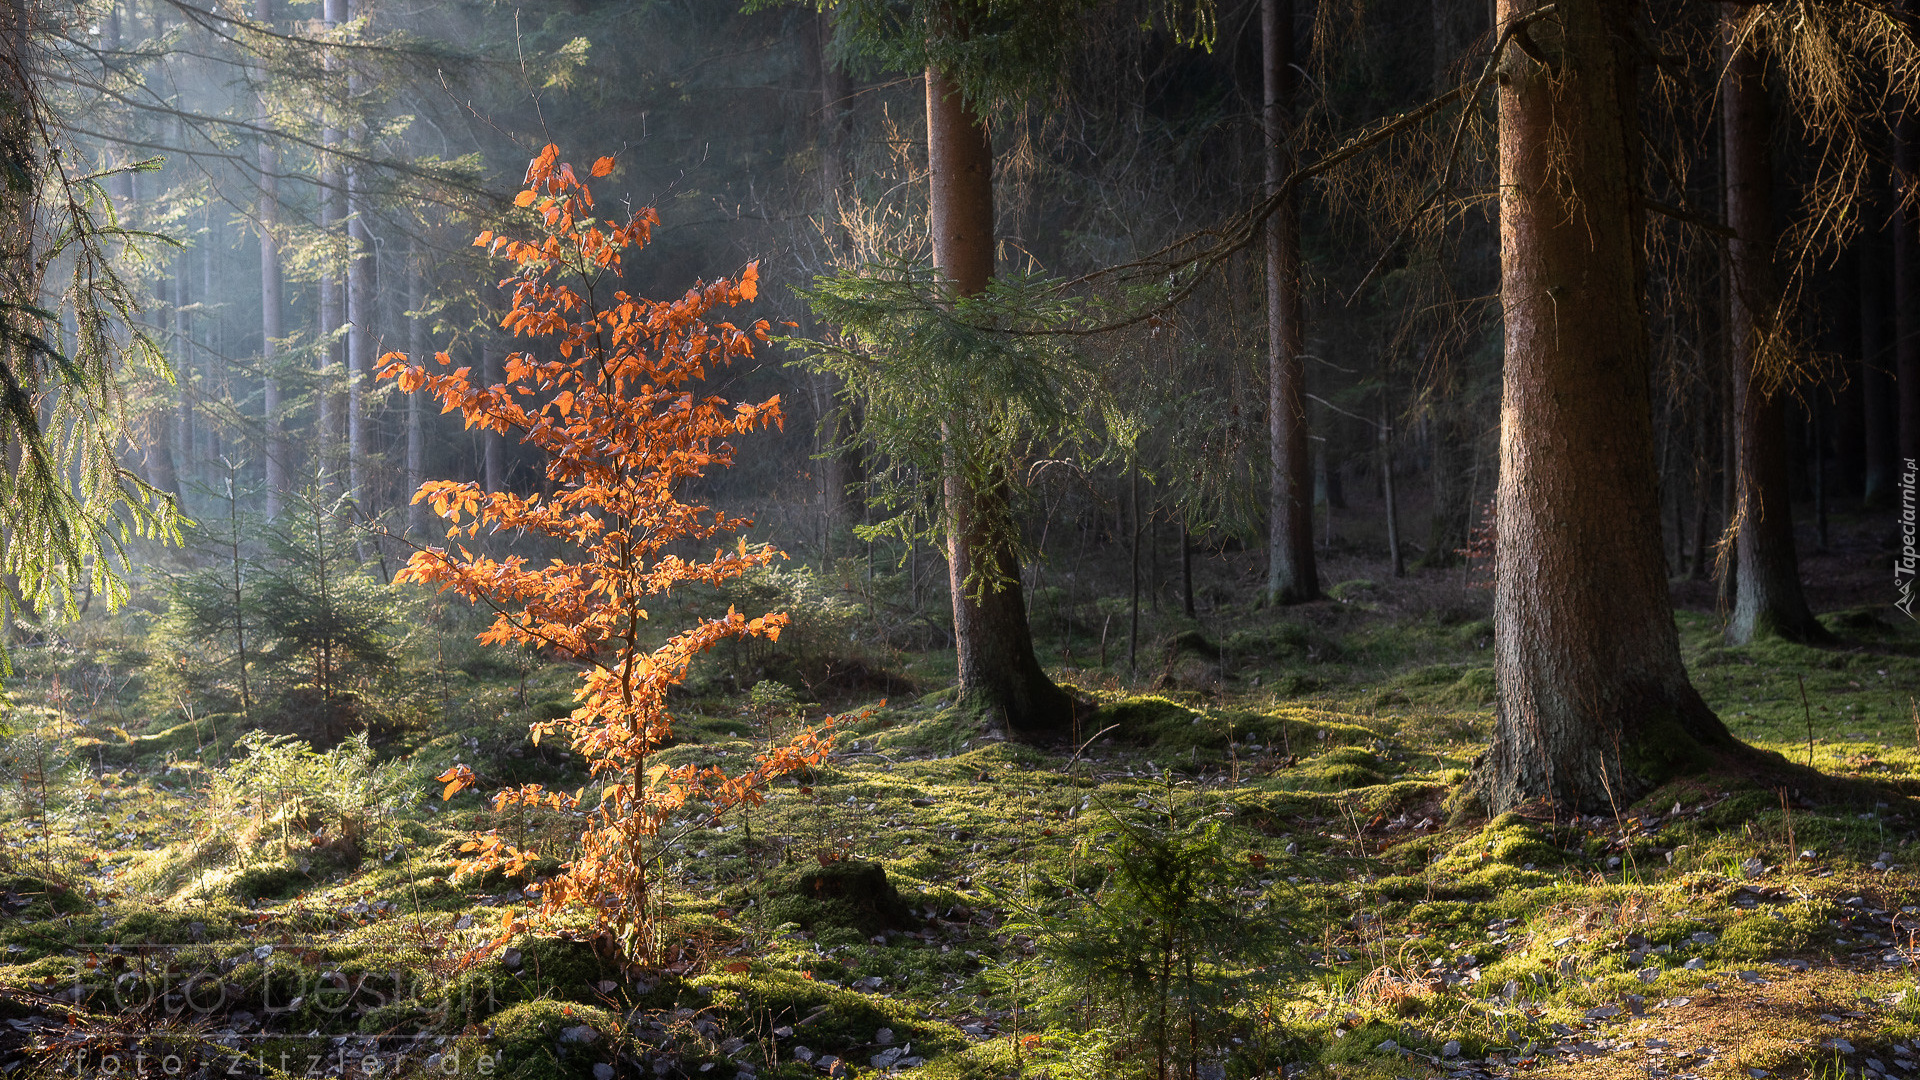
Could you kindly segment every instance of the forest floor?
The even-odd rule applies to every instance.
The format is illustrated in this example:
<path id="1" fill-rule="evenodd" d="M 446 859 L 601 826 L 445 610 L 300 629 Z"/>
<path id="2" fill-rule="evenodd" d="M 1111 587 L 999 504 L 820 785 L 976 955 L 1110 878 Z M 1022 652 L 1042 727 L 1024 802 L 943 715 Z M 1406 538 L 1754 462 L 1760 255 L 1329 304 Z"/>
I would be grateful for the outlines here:
<path id="1" fill-rule="evenodd" d="M 1880 539 L 1851 519 L 1807 569 L 1833 644 L 1724 646 L 1706 586 L 1676 583 L 1679 628 L 1696 685 L 1740 738 L 1857 783 L 1841 797 L 1710 776 L 1675 783 L 1597 818 L 1481 817 L 1459 793 L 1492 721 L 1489 596 L 1456 567 L 1393 579 L 1365 545 L 1327 553 L 1328 601 L 1277 612 L 1259 607 L 1254 554 L 1200 559 L 1200 618 L 1184 620 L 1165 589 L 1128 675 L 1113 603 L 1071 605 L 1071 580 L 1036 589 L 1034 617 L 1055 676 L 1098 703 L 1082 753 L 1024 748 L 953 704 L 950 656 L 795 631 L 794 656 L 719 653 L 678 702 L 678 742 L 661 759 L 736 767 L 783 729 L 833 709 L 889 701 L 845 728 L 829 762 L 775 785 L 765 806 L 723 822 L 677 821 L 660 846 L 659 881 L 669 899 L 652 967 L 618 964 L 581 922 L 485 949 L 507 913 L 530 907 L 525 881 L 456 873 L 461 840 L 486 828 L 552 853 L 533 873 L 552 873 L 578 824 L 555 812 L 496 818 L 484 801 L 492 785 L 532 781 L 570 790 L 585 782 L 567 752 L 525 740 L 526 723 L 568 709 L 572 670 L 467 652 L 439 669 L 440 709 L 381 731 L 373 752 L 240 741 L 241 718 L 157 701 L 142 609 L 86 619 L 49 643 L 16 649 L 0 884 L 0 1071 L 7 1075 L 734 1077 L 1268 1076 L 1813 1077 L 1920 1075 L 1920 710 L 1920 630 L 1895 610 Z M 478 771 L 483 785 L 443 802 L 432 778 L 457 760 Z M 829 594 L 871 592 L 852 563 L 817 583 Z"/>

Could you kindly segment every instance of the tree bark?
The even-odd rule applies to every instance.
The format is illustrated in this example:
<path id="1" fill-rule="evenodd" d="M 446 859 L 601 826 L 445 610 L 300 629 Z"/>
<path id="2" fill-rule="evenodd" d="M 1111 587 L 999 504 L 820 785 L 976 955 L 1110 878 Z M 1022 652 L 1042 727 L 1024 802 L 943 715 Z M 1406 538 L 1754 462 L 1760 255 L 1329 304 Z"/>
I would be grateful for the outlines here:
<path id="1" fill-rule="evenodd" d="M 943 486 L 948 527 L 948 557 L 961 694 L 1004 722 L 1012 736 L 1031 741 L 1056 741 L 1072 732 L 1073 702 L 1043 671 L 1034 652 L 1013 540 L 1014 528 L 1005 477 L 993 475 L 975 483 L 951 460 Z M 930 185 L 929 213 L 935 261 L 958 296 L 983 292 L 992 277 L 995 259 L 991 144 L 981 120 L 948 78 L 931 67 L 926 75 Z"/>
<path id="2" fill-rule="evenodd" d="M 1291 604 L 1320 598 L 1312 529 L 1312 477 L 1305 406 L 1299 210 L 1297 197 L 1290 196 L 1268 219 L 1266 235 L 1269 395 L 1268 409 L 1270 474 L 1268 603 Z M 1275 192 L 1291 169 L 1290 124 L 1294 93 L 1293 52 L 1294 0 L 1262 0 L 1265 165 L 1267 192 Z"/>
<path id="3" fill-rule="evenodd" d="M 1477 764 L 1476 785 L 1493 810 L 1542 799 L 1557 813 L 1621 807 L 1675 773 L 1706 765 L 1712 749 L 1737 745 L 1686 679 L 1667 590 L 1653 452 L 1649 346 L 1642 304 L 1642 231 L 1638 198 L 1634 4 L 1629 0 L 1560 0 L 1551 19 L 1530 19 L 1534 0 L 1498 0 L 1499 24 L 1526 19 L 1531 49 L 1555 63 L 1553 72 L 1516 48 L 1503 53 L 1499 108 L 1501 243 L 1505 345 L 1495 598 L 1495 659 L 1499 698 L 1493 743 Z"/>
<path id="4" fill-rule="evenodd" d="M 1765 84 L 1766 60 L 1750 42 L 1733 50 L 1721 92 L 1725 199 L 1728 223 L 1736 235 L 1727 242 L 1730 279 L 1728 337 L 1735 431 L 1735 601 L 1726 639 L 1740 645 L 1769 634 L 1805 641 L 1827 636 L 1807 605 L 1798 572 L 1789 489 L 1786 414 L 1788 393 L 1781 376 L 1787 364 L 1773 353 L 1785 347 L 1785 330 L 1778 324 L 1781 298 L 1774 267 L 1776 235 L 1773 219 L 1773 164 L 1769 145 L 1771 120 Z M 1721 27 L 1731 49 L 1740 21 L 1740 10 L 1728 8 Z"/>

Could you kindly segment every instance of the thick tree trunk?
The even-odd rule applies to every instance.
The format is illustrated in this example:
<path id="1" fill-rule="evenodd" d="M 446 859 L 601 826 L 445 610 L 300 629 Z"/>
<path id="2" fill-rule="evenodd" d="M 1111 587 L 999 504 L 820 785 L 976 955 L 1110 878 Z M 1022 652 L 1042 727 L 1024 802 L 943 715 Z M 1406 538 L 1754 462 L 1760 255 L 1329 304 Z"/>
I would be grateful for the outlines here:
<path id="1" fill-rule="evenodd" d="M 1785 346 L 1784 328 L 1777 325 L 1781 298 L 1773 264 L 1776 243 L 1765 58 L 1749 43 L 1732 54 L 1721 94 L 1725 197 L 1729 225 L 1736 234 L 1729 242 L 1730 292 L 1728 334 L 1734 417 L 1736 421 L 1735 603 L 1726 638 L 1737 645 L 1773 633 L 1795 641 L 1827 636 L 1806 603 L 1798 573 L 1789 490 L 1786 415 L 1785 359 L 1772 354 Z M 1732 41 L 1741 17 L 1736 10 L 1723 19 L 1722 32 Z"/>
<path id="2" fill-rule="evenodd" d="M 1557 73 L 1516 49 L 1503 54 L 1499 110 L 1501 245 L 1505 341 L 1495 603 L 1495 654 L 1499 699 L 1493 743 L 1477 765 L 1477 785 L 1494 810 L 1543 799 L 1556 813 L 1622 807 L 1670 775 L 1706 764 L 1709 749 L 1736 745 L 1687 680 L 1667 592 L 1653 454 L 1649 351 L 1643 312 L 1633 56 L 1635 5 L 1627 0 L 1560 0 L 1552 18 L 1529 21 L 1532 49 L 1555 62 Z M 1531 16 L 1534 0 L 1498 0 L 1500 26 Z"/>
<path id="3" fill-rule="evenodd" d="M 1012 736 L 1035 741 L 1058 740 L 1072 731 L 1072 699 L 1048 678 L 1035 656 L 1012 538 L 1014 527 L 1004 478 L 990 479 L 976 489 L 959 467 L 950 467 L 945 483 L 949 565 L 961 694 L 1003 720 Z M 929 68 L 926 77 L 930 179 L 929 213 L 935 260 L 959 296 L 984 291 L 994 269 L 992 150 L 985 128 L 954 85 L 940 72 Z"/>
<path id="4" fill-rule="evenodd" d="M 407 533 L 417 540 L 426 535 L 431 512 L 428 503 L 411 501 L 425 481 L 425 447 L 426 391 L 416 390 L 408 397 L 406 458 L 407 484 L 405 496 L 408 501 Z M 418 242 L 410 244 L 408 267 L 408 350 L 413 362 L 424 364 L 429 354 L 427 323 L 423 313 L 425 305 L 424 276 Z"/>
<path id="5" fill-rule="evenodd" d="M 1320 598 L 1312 529 L 1312 479 L 1304 391 L 1304 349 L 1298 197 L 1289 197 L 1268 220 L 1266 236 L 1268 333 L 1270 471 L 1268 603 L 1291 604 Z M 1293 94 L 1293 0 L 1262 0 L 1265 164 L 1267 192 L 1276 191 L 1292 167 L 1290 126 Z"/>

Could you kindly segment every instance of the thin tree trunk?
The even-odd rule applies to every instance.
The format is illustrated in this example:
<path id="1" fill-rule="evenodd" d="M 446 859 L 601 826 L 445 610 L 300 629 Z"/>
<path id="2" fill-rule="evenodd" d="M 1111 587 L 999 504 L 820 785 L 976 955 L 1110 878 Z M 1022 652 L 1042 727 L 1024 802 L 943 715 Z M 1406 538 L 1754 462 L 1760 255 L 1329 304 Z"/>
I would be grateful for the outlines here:
<path id="1" fill-rule="evenodd" d="M 216 378 L 217 358 L 222 355 L 219 338 L 221 319 L 211 318 L 197 334 L 197 346 L 203 358 L 202 393 L 218 395 L 223 392 Z M 218 249 L 218 226 L 211 211 L 203 211 L 204 233 L 203 253 L 200 263 L 200 295 L 205 303 L 211 303 L 215 293 L 215 253 Z M 197 417 L 195 428 L 195 458 L 203 464 L 205 482 L 212 482 L 211 465 L 220 459 L 220 442 L 218 426 L 213 415 Z"/>
<path id="2" fill-rule="evenodd" d="M 279 368 L 279 341 L 285 336 L 283 278 L 275 234 L 280 215 L 277 174 L 279 165 L 278 156 L 270 140 L 262 136 L 256 147 L 260 189 L 258 208 L 262 327 L 263 417 L 266 434 L 265 459 L 265 506 L 268 519 L 276 520 L 282 515 L 287 484 L 288 452 Z M 272 0 L 256 0 L 255 19 L 263 25 L 271 25 L 273 16 Z M 264 98 L 261 110 L 263 122 L 266 118 Z"/>
<path id="3" fill-rule="evenodd" d="M 1470 472 L 1474 466 L 1472 408 L 1466 389 L 1467 380 L 1458 369 L 1466 360 L 1450 361 L 1434 353 L 1430 365 L 1437 373 L 1432 406 L 1428 411 L 1433 433 L 1433 450 L 1430 470 L 1431 510 L 1427 549 L 1418 562 L 1421 566 L 1438 568 L 1456 565 L 1460 560 L 1459 551 L 1467 546 L 1473 517 Z M 1451 67 L 1459 57 L 1453 13 L 1458 0 L 1429 0 L 1433 38 L 1431 43 L 1432 91 L 1436 96 L 1451 88 Z M 1458 268 L 1449 264 L 1447 273 L 1458 273 Z"/>
<path id="4" fill-rule="evenodd" d="M 1736 238 L 1729 241 L 1730 295 L 1728 337 L 1736 436 L 1734 526 L 1736 530 L 1735 602 L 1726 637 L 1738 645 L 1771 633 L 1797 641 L 1824 638 L 1826 634 L 1807 606 L 1799 577 L 1789 493 L 1786 411 L 1788 392 L 1781 379 L 1784 360 L 1769 355 L 1784 344 L 1784 329 L 1778 326 L 1780 295 L 1773 264 L 1776 241 L 1772 212 L 1773 190 L 1769 111 L 1764 80 L 1767 60 L 1749 43 L 1733 52 L 1721 92 L 1727 214 Z M 1730 42 L 1741 18 L 1736 9 L 1727 9 L 1722 29 Z"/>
<path id="5" fill-rule="evenodd" d="M 1863 372 L 1861 357 L 1860 321 L 1846 310 L 1852 297 L 1851 285 L 1858 277 L 1859 249 L 1857 245 L 1841 254 L 1823 306 L 1837 313 L 1831 324 L 1831 334 L 1839 360 L 1836 372 L 1826 381 L 1825 389 L 1831 396 L 1832 407 L 1828 414 L 1833 434 L 1833 485 L 1827 496 L 1856 497 L 1860 494 L 1864 475 L 1865 454 L 1863 425 L 1864 411 L 1860 401 Z"/>
<path id="6" fill-rule="evenodd" d="M 950 462 L 944 486 L 948 533 L 948 559 L 961 693 L 1004 721 L 1013 737 L 1034 740 L 1056 740 L 1072 731 L 1073 701 L 1047 677 L 1035 656 L 1014 547 L 1012 520 L 1005 477 L 994 476 L 971 484 L 957 463 Z M 992 150 L 982 121 L 944 74 L 930 68 L 926 76 L 930 186 L 929 212 L 935 261 L 958 296 L 983 292 L 994 272 Z"/>
<path id="7" fill-rule="evenodd" d="M 1129 470 L 1129 539 L 1128 544 L 1130 597 L 1129 601 L 1128 678 L 1130 682 L 1136 677 L 1140 610 L 1141 582 L 1140 548 L 1141 534 L 1139 477 L 1137 463 Z"/>
<path id="8" fill-rule="evenodd" d="M 1707 580 L 1710 548 L 1708 536 L 1711 525 L 1711 512 L 1712 500 L 1709 487 L 1709 471 L 1706 465 L 1707 453 L 1706 438 L 1696 431 L 1695 445 L 1697 454 L 1692 481 L 1692 493 L 1694 497 L 1694 518 L 1689 568 L 1689 580 L 1702 581 Z"/>
<path id="9" fill-rule="evenodd" d="M 1312 530 L 1312 480 L 1305 407 L 1299 213 L 1297 197 L 1290 197 L 1269 217 L 1266 232 L 1269 389 L 1269 560 L 1267 602 L 1287 605 L 1320 598 Z M 1292 167 L 1291 116 L 1293 101 L 1293 0 L 1262 0 L 1264 119 L 1266 182 L 1269 193 L 1277 190 Z"/>
<path id="10" fill-rule="evenodd" d="M 1736 519 L 1738 492 L 1738 434 L 1739 422 L 1733 385 L 1732 367 L 1736 353 L 1731 337 L 1731 269 L 1723 265 L 1718 309 L 1720 324 L 1715 356 L 1720 362 L 1715 373 L 1718 387 L 1721 535 L 1716 546 L 1715 576 L 1717 610 L 1724 615 L 1732 610 L 1735 602 L 1738 557 Z"/>
<path id="11" fill-rule="evenodd" d="M 198 478 L 193 444 L 195 421 L 194 396 L 196 392 L 194 353 L 191 341 L 191 322 L 186 310 L 189 303 L 190 247 L 176 250 L 171 268 L 172 350 L 177 405 L 174 415 L 173 454 L 182 497 Z"/>
<path id="12" fill-rule="evenodd" d="M 1815 394 L 1807 401 L 1807 424 L 1812 446 L 1810 457 L 1812 474 L 1811 481 L 1815 511 L 1816 537 L 1816 550 L 1823 554 L 1829 551 L 1829 530 L 1827 460 L 1828 426 L 1825 387 L 1816 387 Z"/>
<path id="13" fill-rule="evenodd" d="M 259 335 L 261 339 L 261 412 L 267 424 L 267 519 L 278 519 L 283 510 L 286 487 L 286 421 L 280 403 L 280 339 L 286 335 L 279 250 L 272 233 L 280 220 L 280 200 L 273 175 L 281 163 L 266 138 L 259 142 L 259 170 L 261 174 L 261 195 L 259 199 Z"/>
<path id="14" fill-rule="evenodd" d="M 172 449 L 173 403 L 171 395 L 161 394 L 159 404 L 146 418 L 146 442 L 142 448 L 147 482 L 156 489 L 171 495 L 178 503 L 180 492 L 179 478 Z M 141 225 L 138 173 L 123 173 L 124 195 L 119 211 L 123 224 L 137 228 Z M 4 286 L 10 297 L 23 290 L 22 265 L 13 249 L 1 249 L 5 252 Z M 16 72 L 25 72 L 11 58 L 0 64 L 0 81 L 10 81 Z M 29 142 L 13 141 L 16 133 L 8 131 L 0 137 L 0 153 L 5 153 L 5 147 L 27 147 Z M 3 234 L 24 237 L 31 234 L 22 222 L 10 232 L 0 230 Z M 0 204 L 9 220 L 19 211 L 10 200 Z M 0 130 L 4 130 L 9 117 L 0 113 Z M 30 168 L 32 162 L 22 162 L 22 168 Z"/>
<path id="15" fill-rule="evenodd" d="M 850 127 L 849 101 L 852 93 L 848 74 L 831 56 L 834 23 L 831 8 L 817 13 L 814 29 L 820 98 L 820 197 L 824 231 L 837 256 L 846 257 L 851 246 L 839 218 L 848 180 L 845 149 Z M 825 446 L 821 465 L 830 511 L 843 522 L 857 522 L 866 515 L 866 502 L 861 492 L 865 473 L 858 442 L 860 414 L 852 404 L 840 401 L 841 379 L 829 372 L 816 376 L 822 381 L 828 409 L 820 430 Z"/>
<path id="16" fill-rule="evenodd" d="M 335 396 L 335 380 L 340 369 L 342 344 L 335 339 L 345 322 L 347 299 L 338 267 L 332 258 L 323 256 L 318 284 L 319 302 L 318 334 L 322 344 L 318 357 L 316 456 L 320 465 L 322 485 L 332 485 L 339 467 L 339 411 Z M 340 159 L 335 153 L 322 152 L 320 165 L 317 220 L 323 243 L 330 244 L 337 227 L 344 217 L 342 199 L 344 186 Z M 331 32 L 347 19 L 347 0 L 323 0 L 323 24 Z M 329 121 L 322 131 L 322 144 L 334 148 L 341 142 L 341 131 Z M 329 49 L 323 65 L 329 70 L 337 70 L 339 62 Z"/>
<path id="17" fill-rule="evenodd" d="M 504 491 L 506 481 L 505 436 L 488 429 L 482 433 L 483 447 L 483 484 L 489 492 Z M 488 337 L 482 337 L 479 347 L 481 355 L 481 370 L 485 386 L 493 386 L 504 382 L 500 346 Z"/>
<path id="18" fill-rule="evenodd" d="M 372 369 L 374 333 L 373 318 L 372 245 L 363 217 L 366 211 L 354 169 L 346 170 L 349 189 L 347 295 L 347 406 L 349 490 L 359 512 L 365 514 L 373 512 L 368 484 L 372 468 L 371 423 L 367 411 L 366 392 Z"/>
<path id="19" fill-rule="evenodd" d="M 1397 495 L 1393 473 L 1394 431 L 1390 398 L 1391 372 L 1390 367 L 1382 386 L 1378 429 L 1378 439 L 1382 490 L 1391 576 L 1398 578 L 1405 577 L 1405 562 L 1399 532 Z"/>
<path id="20" fill-rule="evenodd" d="M 1162 589 L 1160 547 L 1161 536 L 1158 518 L 1158 510 L 1157 506 L 1148 511 L 1145 522 L 1148 544 L 1148 574 L 1147 583 L 1148 609 L 1151 614 L 1158 616 L 1158 603 Z"/>
<path id="21" fill-rule="evenodd" d="M 359 514 L 373 514 L 372 494 L 368 486 L 372 465 L 371 422 L 367 412 L 366 393 L 372 374 L 375 333 L 374 318 L 373 248 L 362 167 L 354 163 L 345 169 L 348 242 L 346 276 L 347 321 L 348 447 L 349 492 Z M 367 127 L 357 116 L 350 124 L 348 139 L 350 148 L 359 153 L 366 149 Z M 359 95 L 362 79 L 356 66 L 348 71 L 349 104 Z M 349 0 L 348 19 L 355 15 Z"/>
<path id="22" fill-rule="evenodd" d="M 1904 470 L 1904 462 L 1920 459 L 1920 215 L 1910 198 L 1900 201 L 1895 217 L 1893 251 L 1894 371 L 1897 406 L 1897 444 L 1894 464 Z M 1906 191 L 1920 176 L 1920 123 L 1909 110 L 1898 126 L 1895 145 L 1895 178 Z"/>
<path id="23" fill-rule="evenodd" d="M 1192 538 L 1186 521 L 1183 517 L 1180 523 L 1181 566 L 1183 613 L 1189 619 L 1197 618 L 1193 584 L 1192 547 Z"/>
<path id="24" fill-rule="evenodd" d="M 1895 479 L 1900 471 L 1895 460 L 1898 443 L 1896 391 L 1893 379 L 1894 351 L 1889 332 L 1889 279 L 1891 270 L 1887 247 L 1881 236 L 1866 234 L 1860 244 L 1858 285 L 1862 370 L 1861 404 L 1864 451 L 1863 501 L 1870 506 L 1886 505 L 1895 495 Z"/>
<path id="25" fill-rule="evenodd" d="M 1495 810 L 1542 799 L 1557 813 L 1624 806 L 1669 776 L 1707 763 L 1707 749 L 1735 744 L 1687 680 L 1668 597 L 1653 460 L 1649 349 L 1642 305 L 1643 257 L 1636 154 L 1635 4 L 1627 0 L 1560 0 L 1551 19 L 1533 19 L 1534 0 L 1498 0 L 1499 25 L 1527 19 L 1532 49 L 1556 65 L 1555 72 L 1517 50 L 1506 52 L 1499 96 L 1499 179 L 1505 351 L 1495 590 L 1495 659 L 1499 698 L 1493 742 L 1477 768 L 1476 785 Z"/>
<path id="26" fill-rule="evenodd" d="M 411 502 L 425 481 L 425 445 L 426 393 L 418 389 L 408 397 L 406 466 L 407 470 L 408 534 L 416 539 L 426 536 L 431 508 L 424 502 Z M 408 263 L 409 301 L 408 319 L 409 353 L 414 363 L 425 364 L 428 358 L 427 323 L 424 315 L 425 301 L 424 276 L 418 242 L 411 243 Z"/>
<path id="27" fill-rule="evenodd" d="M 1469 405 L 1462 398 L 1458 381 L 1437 401 L 1431 414 L 1434 429 L 1433 452 L 1431 470 L 1432 510 L 1427 551 L 1420 560 L 1421 566 L 1444 567 L 1455 565 L 1459 560 L 1458 552 L 1467 545 L 1473 509 L 1470 503 L 1470 472 L 1473 466 L 1471 426 L 1467 418 Z"/>

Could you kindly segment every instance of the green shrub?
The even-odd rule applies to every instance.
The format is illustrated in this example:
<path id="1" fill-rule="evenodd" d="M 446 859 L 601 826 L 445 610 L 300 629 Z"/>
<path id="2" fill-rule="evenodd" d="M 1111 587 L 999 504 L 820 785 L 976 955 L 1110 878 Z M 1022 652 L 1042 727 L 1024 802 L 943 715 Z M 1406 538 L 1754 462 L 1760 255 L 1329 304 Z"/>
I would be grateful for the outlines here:
<path id="1" fill-rule="evenodd" d="M 242 737 L 237 746 L 245 754 L 215 773 L 209 788 L 210 804 L 229 826 L 238 826 L 242 863 L 262 840 L 276 840 L 281 856 L 293 852 L 296 833 L 355 862 L 361 853 L 398 841 L 392 812 L 401 801 L 412 801 L 419 777 L 398 763 L 376 764 L 367 735 L 360 732 L 323 753 L 289 735 L 270 735 L 256 731 Z"/>
<path id="2" fill-rule="evenodd" d="M 1287 892 L 1257 886 L 1253 866 L 1208 808 L 1183 804 L 1170 784 L 1138 814 L 1113 815 L 1114 839 L 1089 851 L 1089 858 L 1112 869 L 1102 886 L 1090 892 L 1067 886 L 1070 900 L 1060 912 L 1027 907 L 1007 923 L 1008 932 L 1030 936 L 1039 946 L 1034 960 L 1017 960 L 996 977 L 1005 985 L 1033 987 L 1045 1011 L 1056 1024 L 1101 1038 L 1075 1041 L 1062 1053 L 1077 1060 L 1099 1046 L 1111 1069 L 1147 1058 L 1160 1076 L 1176 1066 L 1183 1076 L 1232 1052 L 1246 1021 L 1241 1009 L 1276 991 L 1283 977 L 1296 975 L 1305 967 L 1293 950 L 1289 922 L 1301 916 Z M 1061 884 L 1045 878 L 1043 892 Z"/>

